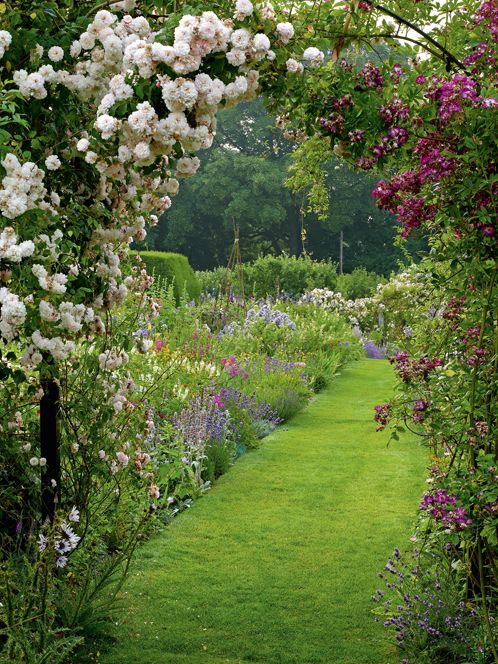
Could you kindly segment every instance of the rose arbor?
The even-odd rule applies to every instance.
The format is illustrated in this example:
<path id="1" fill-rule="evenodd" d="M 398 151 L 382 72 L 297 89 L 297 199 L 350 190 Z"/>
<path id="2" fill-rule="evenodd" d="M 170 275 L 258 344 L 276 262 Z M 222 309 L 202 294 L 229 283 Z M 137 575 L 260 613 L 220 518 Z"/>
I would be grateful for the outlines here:
<path id="1" fill-rule="evenodd" d="M 40 453 L 37 461 L 42 465 L 42 513 L 52 517 L 60 478 L 57 442 L 57 405 L 59 397 L 58 363 L 72 356 L 78 339 L 109 333 L 109 311 L 132 290 L 146 287 L 146 274 L 125 275 L 120 264 L 131 241 L 145 239 L 147 224 L 154 225 L 179 189 L 179 178 L 192 176 L 200 165 L 195 153 L 212 144 L 218 110 L 254 96 L 258 82 L 258 69 L 275 57 L 272 41 L 277 49 L 290 40 L 294 30 L 288 22 L 277 24 L 269 7 L 257 13 L 249 0 L 238 0 L 232 18 L 223 20 L 210 11 L 169 20 L 157 16 L 152 3 L 138 3 L 136 15 L 129 14 L 137 3 L 125 1 L 86 15 L 84 5 L 77 11 L 69 2 L 46 7 L 44 12 L 33 12 L 28 20 L 13 8 L 0 18 L 0 63 L 1 80 L 0 97 L 2 131 L 0 205 L 0 335 L 3 342 L 19 352 L 19 360 L 28 377 L 36 367 L 40 373 Z M 101 360 L 105 370 L 126 361 L 126 354 L 108 349 Z M 4 362 L 1 379 L 7 381 L 14 378 L 14 369 Z"/>

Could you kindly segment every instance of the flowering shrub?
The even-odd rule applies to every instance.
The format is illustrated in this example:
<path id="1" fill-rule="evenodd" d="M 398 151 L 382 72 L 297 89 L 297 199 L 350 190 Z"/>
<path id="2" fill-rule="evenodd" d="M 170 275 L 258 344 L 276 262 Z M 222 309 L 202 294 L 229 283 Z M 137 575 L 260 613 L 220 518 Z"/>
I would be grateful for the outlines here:
<path id="1" fill-rule="evenodd" d="M 206 451 L 209 444 L 215 444 L 229 448 L 234 443 L 236 436 L 236 425 L 231 421 L 230 413 L 225 407 L 223 401 L 219 395 L 213 395 L 205 393 L 190 400 L 189 405 L 173 416 L 174 440 L 181 445 L 182 461 L 193 468 L 196 481 L 200 487 L 203 483 L 203 475 L 204 461 L 207 455 Z"/>
<path id="2" fill-rule="evenodd" d="M 145 281 L 145 273 L 128 274 L 121 264 L 131 241 L 144 239 L 146 225 L 157 223 L 157 214 L 167 209 L 180 184 L 177 178 L 192 176 L 200 164 L 194 153 L 212 143 L 217 109 L 254 96 L 259 74 L 249 66 L 272 58 L 270 38 L 261 31 L 251 4 L 243 3 L 234 13 L 238 26 L 207 11 L 198 16 L 184 15 L 165 23 L 151 11 L 149 21 L 132 2 L 117 3 L 110 10 L 67 7 L 62 24 L 55 29 L 49 17 L 58 7 L 41 12 L 10 11 L 2 14 L 1 108 L 4 145 L 16 146 L 14 151 L 2 150 L 0 207 L 7 224 L 0 229 L 1 243 L 0 333 L 6 342 L 19 341 L 20 365 L 28 370 L 41 365 L 43 371 L 57 378 L 57 362 L 69 359 L 76 349 L 77 337 L 104 334 L 109 310 Z M 287 25 L 271 22 L 274 40 L 281 45 L 292 37 Z M 45 476 L 56 480 L 52 458 L 45 466 Z M 215 75 L 212 68 L 220 52 L 225 56 Z M 140 10 L 154 9 L 154 4 L 143 2 Z M 114 358 L 109 358 L 109 366 L 119 368 Z M 38 137 L 36 127 L 43 127 L 43 137 Z"/>
<path id="3" fill-rule="evenodd" d="M 482 618 L 479 606 L 471 602 L 463 601 L 459 587 L 452 573 L 448 571 L 449 555 L 438 556 L 434 553 L 423 553 L 415 549 L 407 559 L 401 555 L 399 550 L 395 549 L 392 556 L 378 576 L 384 583 L 385 589 L 377 590 L 371 599 L 378 607 L 374 611 L 387 629 L 394 632 L 396 641 L 402 652 L 404 664 L 428 664 L 435 661 L 469 662 L 483 664 L 488 660 L 485 654 L 487 637 L 482 627 Z M 458 570 L 458 577 L 461 581 L 462 570 Z"/>
<path id="4" fill-rule="evenodd" d="M 154 225 L 179 188 L 179 179 L 195 174 L 200 162 L 195 153 L 213 142 L 217 109 L 254 96 L 259 78 L 255 67 L 272 58 L 270 38 L 261 30 L 251 2 L 238 1 L 233 24 L 209 11 L 162 20 L 153 2 L 124 1 L 107 8 L 65 2 L 4 6 L 0 16 L 0 214 L 0 339 L 8 347 L 1 359 L 2 401 L 0 424 L 10 470 L 4 505 L 8 525 L 15 519 L 33 535 L 40 531 L 40 514 L 56 523 L 56 510 L 77 504 L 85 535 L 79 547 L 65 550 L 58 559 L 77 560 L 88 570 L 88 557 L 78 555 L 78 550 L 131 551 L 140 525 L 161 496 L 152 472 L 153 460 L 147 449 L 154 435 L 155 413 L 145 398 L 150 385 L 140 391 L 126 368 L 134 347 L 129 337 L 117 335 L 111 309 L 137 290 L 154 313 L 157 304 L 144 294 L 151 281 L 141 269 L 122 264 L 130 242 L 145 239 L 147 224 Z M 292 28 L 273 20 L 269 31 L 277 45 L 291 40 Z M 141 334 L 136 339 L 137 350 L 147 353 L 152 341 Z M 199 363 L 192 371 L 215 375 Z M 18 645 L 8 646 L 13 659 L 18 657 Z M 6 536 L 9 551 L 13 530 Z M 28 547 L 29 533 L 21 543 Z"/>
<path id="5" fill-rule="evenodd" d="M 354 325 L 362 327 L 371 315 L 369 308 L 373 302 L 368 298 L 361 298 L 354 300 L 346 300 L 339 292 L 335 292 L 327 289 L 315 289 L 302 295 L 302 302 L 309 302 L 330 311 L 338 313 L 341 316 L 347 317 L 351 325 Z"/>

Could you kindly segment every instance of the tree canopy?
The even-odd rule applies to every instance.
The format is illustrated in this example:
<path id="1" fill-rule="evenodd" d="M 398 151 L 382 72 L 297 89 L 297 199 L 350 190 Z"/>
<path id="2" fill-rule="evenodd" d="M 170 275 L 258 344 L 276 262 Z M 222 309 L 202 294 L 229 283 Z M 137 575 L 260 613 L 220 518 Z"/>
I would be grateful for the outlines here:
<path id="1" fill-rule="evenodd" d="M 197 269 L 209 269 L 225 263 L 233 241 L 235 225 L 240 227 L 242 253 L 245 260 L 252 260 L 261 254 L 286 252 L 296 256 L 304 251 L 301 234 L 303 223 L 306 236 L 304 250 L 317 259 L 329 258 L 338 262 L 340 234 L 342 230 L 344 241 L 344 265 L 346 272 L 361 266 L 385 275 L 396 268 L 404 253 L 393 245 L 396 229 L 393 216 L 377 209 L 371 193 L 376 181 L 370 176 L 356 172 L 331 153 L 328 144 L 322 142 L 316 150 L 311 142 L 298 148 L 298 156 L 305 152 L 304 158 L 294 159 L 295 141 L 285 138 L 260 99 L 223 112 L 218 117 L 217 135 L 213 147 L 206 153 L 196 178 L 185 183 L 175 201 L 175 205 L 162 216 L 159 227 L 152 231 L 149 245 L 156 249 L 172 249 L 185 253 Z M 324 212 L 319 214 L 308 195 L 318 176 L 312 169 L 323 175 L 323 197 L 329 202 Z M 412 248 L 419 246 L 413 241 Z"/>

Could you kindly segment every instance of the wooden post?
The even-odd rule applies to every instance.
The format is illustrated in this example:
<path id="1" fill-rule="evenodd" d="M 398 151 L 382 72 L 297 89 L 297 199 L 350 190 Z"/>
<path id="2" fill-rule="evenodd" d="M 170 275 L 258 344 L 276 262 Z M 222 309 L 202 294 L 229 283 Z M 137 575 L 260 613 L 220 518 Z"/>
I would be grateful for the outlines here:
<path id="1" fill-rule="evenodd" d="M 340 234 L 340 245 L 339 250 L 340 248 L 339 263 L 339 274 L 343 275 L 343 249 L 344 243 L 343 236 L 343 232 L 341 229 Z"/>
<path id="2" fill-rule="evenodd" d="M 60 392 L 58 383 L 52 378 L 45 378 L 40 382 L 44 393 L 40 403 L 40 456 L 46 458 L 46 465 L 41 468 L 41 503 L 42 521 L 53 520 L 57 501 L 57 494 L 60 488 L 60 458 L 58 432 L 57 424 Z"/>

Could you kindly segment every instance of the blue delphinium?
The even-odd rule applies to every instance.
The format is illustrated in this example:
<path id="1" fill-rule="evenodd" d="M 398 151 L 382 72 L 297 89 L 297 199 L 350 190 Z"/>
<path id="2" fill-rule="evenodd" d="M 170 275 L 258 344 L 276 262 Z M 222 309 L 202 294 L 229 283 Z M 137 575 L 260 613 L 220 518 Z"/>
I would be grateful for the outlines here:
<path id="1" fill-rule="evenodd" d="M 291 329 L 295 329 L 296 325 L 287 314 L 276 309 L 272 309 L 267 303 L 261 303 L 258 308 L 250 308 L 246 315 L 245 326 L 249 326 L 251 323 L 262 320 L 267 324 L 271 324 L 280 327 L 288 327 Z"/>
<path id="2" fill-rule="evenodd" d="M 364 342 L 364 349 L 367 357 L 371 359 L 385 359 L 385 354 L 383 350 L 372 341 L 369 340 Z"/>

